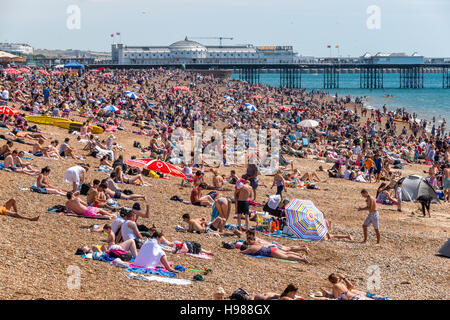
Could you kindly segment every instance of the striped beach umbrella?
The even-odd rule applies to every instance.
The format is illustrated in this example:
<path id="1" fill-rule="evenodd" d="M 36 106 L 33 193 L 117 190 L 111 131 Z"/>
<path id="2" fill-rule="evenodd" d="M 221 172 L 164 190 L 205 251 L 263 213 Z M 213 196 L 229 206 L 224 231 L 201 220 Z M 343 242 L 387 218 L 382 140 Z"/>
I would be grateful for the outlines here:
<path id="1" fill-rule="evenodd" d="M 312 201 L 308 200 L 293 199 L 293 200 L 289 202 L 286 208 L 287 222 L 287 226 L 291 232 L 295 234 L 300 239 L 308 241 L 319 241 L 323 239 L 328 232 L 325 220 L 322 212 L 314 205 Z"/>
<path id="2" fill-rule="evenodd" d="M 170 164 L 159 160 L 153 159 L 133 159 L 131 160 L 125 160 L 124 163 L 131 166 L 140 167 L 157 172 L 167 174 L 174 176 L 179 177 L 186 179 L 186 177 L 181 170 Z"/>
<path id="3" fill-rule="evenodd" d="M 225 96 L 224 99 L 232 101 L 234 101 L 234 98 L 233 98 L 229 96 Z"/>

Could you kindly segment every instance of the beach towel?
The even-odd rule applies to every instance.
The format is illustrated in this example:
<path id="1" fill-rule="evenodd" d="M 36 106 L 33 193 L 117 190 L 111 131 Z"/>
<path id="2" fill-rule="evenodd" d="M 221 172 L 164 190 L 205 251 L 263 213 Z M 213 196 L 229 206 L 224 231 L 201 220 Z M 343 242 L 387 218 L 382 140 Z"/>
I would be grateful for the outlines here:
<path id="1" fill-rule="evenodd" d="M 141 274 L 136 274 L 130 273 L 125 276 L 129 279 L 135 280 L 139 280 L 147 282 L 154 281 L 172 284 L 179 285 L 189 285 L 193 283 L 189 280 L 182 279 L 164 278 L 156 276 L 145 276 Z"/>
<path id="2" fill-rule="evenodd" d="M 255 202 L 256 201 L 249 200 L 249 205 L 256 206 L 263 206 L 263 204 Z"/>
<path id="3" fill-rule="evenodd" d="M 107 220 L 111 220 L 110 219 L 109 217 L 99 216 L 83 216 L 68 212 L 62 211 L 64 212 L 59 212 L 53 208 L 49 208 L 46 210 L 53 213 L 57 213 L 58 215 L 62 215 L 74 217 L 92 219 Z"/>
<path id="4" fill-rule="evenodd" d="M 212 207 L 211 220 L 209 221 L 213 221 L 220 215 L 219 212 L 216 207 L 216 206 L 215 202 Z"/>
<path id="5" fill-rule="evenodd" d="M 173 277 L 171 278 L 177 277 L 177 274 L 162 268 L 145 268 L 137 266 L 131 264 L 129 268 L 126 269 L 126 271 L 136 273 L 146 274 L 159 275 L 167 277 Z"/>
<path id="6" fill-rule="evenodd" d="M 294 240 L 300 240 L 300 239 L 294 236 L 282 233 L 273 233 L 269 234 L 264 234 L 267 236 L 273 237 L 284 238 Z"/>

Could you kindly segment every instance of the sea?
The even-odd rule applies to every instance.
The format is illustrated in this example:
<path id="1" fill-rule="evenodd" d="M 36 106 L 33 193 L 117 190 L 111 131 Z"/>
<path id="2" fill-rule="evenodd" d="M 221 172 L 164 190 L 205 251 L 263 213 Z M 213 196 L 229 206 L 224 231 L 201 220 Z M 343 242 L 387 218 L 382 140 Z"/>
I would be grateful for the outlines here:
<path id="1" fill-rule="evenodd" d="M 424 89 L 400 89 L 400 75 L 397 73 L 384 73 L 384 89 L 360 89 L 360 78 L 359 73 L 351 74 L 340 74 L 339 83 L 340 89 L 323 89 L 323 73 L 318 73 L 314 74 L 302 74 L 301 79 L 301 87 L 310 90 L 323 90 L 333 96 L 337 93 L 340 96 L 365 97 L 368 99 L 363 100 L 365 105 L 376 109 L 382 108 L 385 104 L 388 110 L 395 110 L 399 108 L 404 108 L 411 113 L 416 112 L 418 119 L 425 119 L 431 121 L 434 116 L 437 123 L 441 123 L 445 119 L 448 124 L 450 120 L 450 89 L 442 89 L 443 77 L 441 73 L 424 73 Z M 276 73 L 260 73 L 260 82 L 266 85 L 278 87 L 280 84 L 280 74 Z M 239 79 L 239 74 L 233 72 L 232 79 Z M 389 95 L 393 97 L 384 97 Z"/>

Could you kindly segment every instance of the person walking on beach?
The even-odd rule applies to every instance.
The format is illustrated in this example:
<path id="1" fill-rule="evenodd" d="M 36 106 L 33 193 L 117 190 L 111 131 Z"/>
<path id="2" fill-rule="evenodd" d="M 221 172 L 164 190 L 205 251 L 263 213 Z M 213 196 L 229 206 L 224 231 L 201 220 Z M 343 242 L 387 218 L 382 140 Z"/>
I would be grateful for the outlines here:
<path id="1" fill-rule="evenodd" d="M 366 203 L 367 203 L 366 207 L 358 207 L 358 211 L 368 210 L 369 214 L 363 224 L 363 232 L 364 238 L 363 243 L 367 243 L 368 233 L 368 226 L 373 225 L 376 234 L 377 240 L 377 244 L 381 243 L 380 242 L 379 221 L 379 214 L 376 207 L 376 202 L 375 198 L 370 195 L 366 189 L 363 189 L 361 192 L 362 197 L 366 199 Z"/>

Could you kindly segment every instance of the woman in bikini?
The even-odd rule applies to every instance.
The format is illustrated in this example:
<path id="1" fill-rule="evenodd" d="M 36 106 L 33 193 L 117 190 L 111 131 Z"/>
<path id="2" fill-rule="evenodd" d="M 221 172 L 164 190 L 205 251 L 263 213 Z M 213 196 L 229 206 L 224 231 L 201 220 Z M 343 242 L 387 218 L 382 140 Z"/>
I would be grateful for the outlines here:
<path id="1" fill-rule="evenodd" d="M 129 184 L 139 184 L 142 186 L 150 186 L 146 184 L 145 184 L 141 175 L 139 174 L 135 176 L 127 176 L 124 174 L 123 174 L 121 166 L 116 166 L 114 170 L 114 171 L 116 175 L 115 182 L 119 182 Z"/>
<path id="2" fill-rule="evenodd" d="M 323 288 L 320 288 L 325 297 L 332 297 L 339 300 L 375 300 L 382 297 L 362 291 L 355 288 L 354 285 L 341 274 L 335 274 L 333 273 L 329 275 L 328 279 L 332 285 L 332 291 L 330 292 Z"/>
<path id="3" fill-rule="evenodd" d="M 38 175 L 36 185 L 41 188 L 45 190 L 47 194 L 49 194 L 66 195 L 67 191 L 65 191 L 60 188 L 55 187 L 51 185 L 48 177 L 50 173 L 51 169 L 47 166 L 41 169 L 41 173 Z"/>

